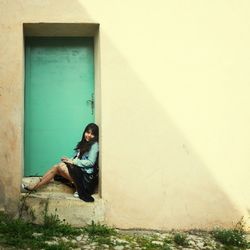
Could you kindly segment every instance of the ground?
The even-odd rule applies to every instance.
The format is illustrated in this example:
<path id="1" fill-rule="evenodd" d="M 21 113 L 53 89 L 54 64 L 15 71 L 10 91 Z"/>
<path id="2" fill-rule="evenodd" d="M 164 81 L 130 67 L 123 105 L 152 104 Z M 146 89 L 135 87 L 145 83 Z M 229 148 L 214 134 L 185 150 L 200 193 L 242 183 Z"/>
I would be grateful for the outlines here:
<path id="1" fill-rule="evenodd" d="M 93 223 L 81 228 L 75 228 L 59 220 L 56 215 L 44 215 L 44 225 L 35 225 L 30 222 L 24 221 L 22 218 L 14 219 L 5 214 L 0 213 L 0 249 L 33 249 L 56 250 L 79 249 L 100 250 L 111 249 L 118 250 L 133 249 L 138 250 L 143 249 L 160 250 L 181 249 L 186 250 L 190 249 L 199 250 L 219 250 L 250 249 L 250 243 L 249 245 L 250 236 L 239 226 L 232 229 L 224 229 L 218 228 L 209 232 L 199 231 L 178 232 L 176 231 L 167 232 L 138 230 L 121 230 L 109 227 L 105 225 L 97 224 Z"/>

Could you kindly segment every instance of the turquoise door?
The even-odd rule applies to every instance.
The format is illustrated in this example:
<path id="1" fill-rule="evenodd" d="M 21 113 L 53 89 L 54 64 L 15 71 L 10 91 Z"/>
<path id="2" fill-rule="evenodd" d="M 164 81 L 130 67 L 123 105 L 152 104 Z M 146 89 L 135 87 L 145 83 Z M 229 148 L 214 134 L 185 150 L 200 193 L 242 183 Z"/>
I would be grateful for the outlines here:
<path id="1" fill-rule="evenodd" d="M 41 176 L 53 165 L 58 162 L 62 156 L 67 156 L 72 157 L 74 152 L 73 150 L 77 143 L 81 138 L 84 127 L 89 123 L 94 121 L 94 74 L 93 51 L 93 38 L 36 38 L 27 38 L 25 42 L 25 104 L 24 159 L 24 172 L 25 176 Z"/>

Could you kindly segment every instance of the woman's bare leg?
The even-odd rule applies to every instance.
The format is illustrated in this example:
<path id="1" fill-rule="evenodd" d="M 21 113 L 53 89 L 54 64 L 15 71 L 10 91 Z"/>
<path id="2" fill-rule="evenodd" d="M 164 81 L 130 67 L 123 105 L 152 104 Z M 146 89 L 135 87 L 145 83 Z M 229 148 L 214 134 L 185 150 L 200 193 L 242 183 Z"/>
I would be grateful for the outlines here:
<path id="1" fill-rule="evenodd" d="M 35 190 L 44 185 L 50 182 L 58 172 L 57 167 L 57 165 L 54 166 L 47 172 L 45 174 L 40 180 L 37 184 L 33 185 L 29 185 L 29 187 L 27 187 L 31 190 Z"/>
<path id="2" fill-rule="evenodd" d="M 66 164 L 61 162 L 55 165 L 47 172 L 45 174 L 40 180 L 41 181 L 36 184 L 28 187 L 30 190 L 35 190 L 48 183 L 54 178 L 56 174 L 60 175 L 67 179 L 71 181 L 73 181 L 69 174 Z"/>
<path id="3" fill-rule="evenodd" d="M 59 175 L 60 175 L 72 182 L 73 182 L 73 180 L 70 175 L 67 167 L 65 163 L 60 163 L 58 166 Z"/>
<path id="4" fill-rule="evenodd" d="M 59 164 L 54 164 L 56 165 L 52 166 L 52 168 L 45 173 L 41 178 L 40 176 L 40 182 L 43 178 L 44 179 L 50 176 L 51 175 L 51 171 L 55 168 L 57 168 L 60 163 L 57 163 Z"/>

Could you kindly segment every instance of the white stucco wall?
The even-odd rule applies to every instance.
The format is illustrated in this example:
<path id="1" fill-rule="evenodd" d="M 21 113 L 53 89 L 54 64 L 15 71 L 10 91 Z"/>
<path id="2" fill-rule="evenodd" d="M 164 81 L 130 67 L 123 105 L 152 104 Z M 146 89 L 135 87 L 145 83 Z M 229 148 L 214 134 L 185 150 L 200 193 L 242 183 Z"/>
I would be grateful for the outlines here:
<path id="1" fill-rule="evenodd" d="M 106 204 L 106 220 L 108 224 L 123 228 L 189 229 L 194 228 L 208 229 L 216 225 L 231 226 L 243 216 L 248 217 L 250 206 L 250 170 L 250 135 L 249 131 L 250 119 L 249 105 L 250 83 L 249 67 L 250 63 L 249 1 L 229 1 L 225 0 L 213 1 L 169 1 L 161 0 L 153 1 L 81 0 L 77 1 L 67 0 L 56 1 L 48 0 L 16 0 L 8 1 L 0 0 L 0 46 L 0 107 L 2 115 L 0 126 L 1 191 L 0 202 L 10 209 L 14 209 L 19 193 L 19 188 L 22 170 L 23 106 L 23 23 L 51 22 L 60 23 L 91 22 L 100 24 L 99 33 L 99 105 L 101 133 L 102 196 Z"/>

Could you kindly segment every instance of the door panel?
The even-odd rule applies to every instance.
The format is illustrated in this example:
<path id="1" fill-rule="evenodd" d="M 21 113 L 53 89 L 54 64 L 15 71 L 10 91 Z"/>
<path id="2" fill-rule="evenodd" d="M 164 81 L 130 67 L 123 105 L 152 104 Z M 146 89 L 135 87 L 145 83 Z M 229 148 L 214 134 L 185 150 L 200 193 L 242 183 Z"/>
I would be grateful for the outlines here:
<path id="1" fill-rule="evenodd" d="M 89 123 L 94 121 L 94 118 L 90 101 L 94 92 L 94 73 L 93 50 L 93 38 L 26 38 L 25 89 L 25 157 L 25 176 L 39 176 L 44 174 L 51 166 L 60 161 L 61 156 L 73 156 L 73 149 L 81 138 L 84 127 Z"/>

